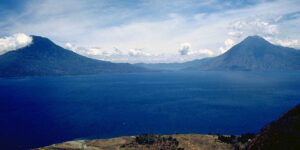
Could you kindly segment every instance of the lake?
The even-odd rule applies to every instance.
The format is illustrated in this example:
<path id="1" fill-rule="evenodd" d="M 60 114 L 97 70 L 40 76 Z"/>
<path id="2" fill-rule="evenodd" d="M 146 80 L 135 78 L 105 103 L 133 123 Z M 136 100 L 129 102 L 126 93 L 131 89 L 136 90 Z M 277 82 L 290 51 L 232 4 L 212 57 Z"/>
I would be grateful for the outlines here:
<path id="1" fill-rule="evenodd" d="M 273 72 L 211 72 L 170 72 L 131 74 L 110 74 L 90 76 L 42 77 L 0 79 L 0 147 L 4 149 L 22 149 L 33 148 L 74 139 L 106 138 L 120 136 L 136 135 L 143 133 L 172 134 L 177 133 L 203 133 L 240 134 L 248 132 L 258 132 L 264 125 L 277 118 L 287 110 L 300 102 L 300 72 L 287 72 L 283 73 Z"/>

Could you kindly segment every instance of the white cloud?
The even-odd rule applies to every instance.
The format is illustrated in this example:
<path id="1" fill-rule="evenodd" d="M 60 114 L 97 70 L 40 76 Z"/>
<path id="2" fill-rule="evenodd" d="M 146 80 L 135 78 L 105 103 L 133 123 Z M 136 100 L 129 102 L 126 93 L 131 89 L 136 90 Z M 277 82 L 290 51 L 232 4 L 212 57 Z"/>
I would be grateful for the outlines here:
<path id="1" fill-rule="evenodd" d="M 11 35 L 13 36 L 8 36 L 1 38 L 0 39 L 0 54 L 2 54 L 9 51 L 18 49 L 26 46 L 32 43 L 32 37 L 29 36 L 23 33 L 18 33 L 16 34 Z"/>
<path id="2" fill-rule="evenodd" d="M 191 50 L 191 44 L 189 43 L 182 43 L 180 46 L 179 50 L 178 50 L 180 54 L 181 55 L 188 55 Z"/>
<path id="3" fill-rule="evenodd" d="M 278 25 L 270 23 L 260 19 L 259 17 L 251 17 L 249 18 L 248 18 L 233 22 L 230 27 L 230 32 L 228 32 L 229 35 L 234 36 L 238 38 L 244 37 L 250 35 L 256 35 L 267 36 L 271 36 L 279 33 Z"/>
<path id="4" fill-rule="evenodd" d="M 73 51 L 82 55 L 89 56 L 94 55 L 98 55 L 102 54 L 102 51 L 100 47 L 73 47 Z"/>
<path id="5" fill-rule="evenodd" d="M 151 54 L 143 51 L 144 50 L 140 49 L 134 48 L 136 49 L 131 49 L 128 51 L 128 55 L 132 57 L 136 57 L 147 56 L 151 56 Z"/>
<path id="6" fill-rule="evenodd" d="M 71 50 L 76 53 L 87 56 L 95 55 L 99 55 L 103 53 L 107 54 L 103 51 L 102 51 L 100 47 L 87 47 L 72 45 L 71 43 L 67 42 L 64 47 L 69 50 Z"/>
<path id="7" fill-rule="evenodd" d="M 69 50 L 73 50 L 74 48 L 71 43 L 68 42 L 65 44 L 65 48 Z"/>
<path id="8" fill-rule="evenodd" d="M 229 34 L 227 35 L 235 36 L 239 37 L 240 36 L 244 33 L 241 31 L 231 31 L 227 33 Z"/>
<path id="9" fill-rule="evenodd" d="M 290 47 L 298 47 L 299 45 L 299 44 L 298 40 L 279 40 L 275 43 L 277 43 L 283 46 Z"/>
<path id="10" fill-rule="evenodd" d="M 86 51 L 85 50 L 86 55 L 100 55 L 101 53 L 101 48 L 97 47 L 93 47 L 85 49 Z M 108 55 L 107 53 L 106 55 Z M 103 55 L 103 52 L 102 53 Z"/>
<path id="11" fill-rule="evenodd" d="M 281 15 L 277 17 L 276 17 L 273 19 L 275 23 L 276 22 L 280 21 L 283 17 L 282 15 Z"/>
<path id="12" fill-rule="evenodd" d="M 220 47 L 219 49 L 221 53 L 225 53 L 227 51 L 233 46 L 234 46 L 235 42 L 231 39 L 227 39 L 224 41 L 225 47 Z"/>
<path id="13" fill-rule="evenodd" d="M 194 52 L 194 54 L 199 54 L 203 55 L 201 54 L 209 56 L 213 56 L 215 54 L 211 51 L 213 50 L 205 49 L 201 49 L 199 50 Z"/>
<path id="14" fill-rule="evenodd" d="M 65 44 L 65 48 L 82 55 L 87 56 L 93 58 L 105 60 L 110 61 L 112 60 L 116 62 L 120 62 L 129 61 L 127 60 L 131 57 L 136 58 L 142 58 L 156 56 L 158 55 L 151 54 L 147 52 L 142 49 L 138 48 L 131 49 L 123 51 L 115 47 L 114 46 L 114 50 L 110 51 L 104 50 L 100 47 L 88 47 L 72 45 L 72 44 L 68 42 Z M 120 60 L 115 60 L 118 59 Z"/>
<path id="15" fill-rule="evenodd" d="M 123 7 L 128 3 L 111 3 L 107 1 L 74 1 L 47 0 L 37 3 L 29 1 L 23 11 L 6 17 L 5 21 L 0 21 L 1 35 L 22 32 L 29 34 L 35 34 L 47 37 L 61 45 L 63 45 L 70 40 L 72 44 L 65 47 L 83 55 L 105 60 L 111 60 L 117 62 L 141 62 L 145 61 L 166 62 L 171 62 L 202 58 L 204 54 L 209 55 L 219 54 L 221 49 L 222 53 L 228 49 L 233 45 L 228 42 L 224 44 L 224 39 L 229 39 L 238 43 L 247 36 L 257 34 L 264 37 L 268 36 L 283 40 L 282 44 L 287 44 L 286 39 L 300 40 L 299 19 L 287 21 L 285 15 L 299 11 L 298 0 L 291 0 L 261 1 L 257 4 L 244 7 L 237 7 L 229 9 L 220 1 L 212 0 L 200 2 L 179 0 L 174 0 L 171 5 L 169 1 L 151 0 L 140 3 L 131 7 Z M 182 55 L 178 53 L 178 43 L 188 41 L 191 46 L 181 49 Z M 121 53 L 115 52 L 115 47 L 122 49 Z M 142 52 L 138 52 L 133 48 L 143 48 Z M 297 45 L 293 41 L 291 46 Z M 131 48 L 133 52 L 129 52 Z"/>
<path id="16" fill-rule="evenodd" d="M 180 46 L 180 47 L 178 51 L 181 56 L 191 56 L 189 55 L 201 56 L 197 59 L 204 57 L 205 55 L 205 57 L 209 56 L 213 56 L 214 54 L 211 50 L 207 49 L 192 50 L 191 45 L 192 44 L 185 42 L 187 43 L 182 43 Z"/>
<path id="17" fill-rule="evenodd" d="M 269 37 L 265 37 L 265 39 L 274 44 L 279 45 L 286 47 L 289 47 L 300 48 L 300 44 L 298 40 L 292 39 L 283 39 L 285 40 Z"/>

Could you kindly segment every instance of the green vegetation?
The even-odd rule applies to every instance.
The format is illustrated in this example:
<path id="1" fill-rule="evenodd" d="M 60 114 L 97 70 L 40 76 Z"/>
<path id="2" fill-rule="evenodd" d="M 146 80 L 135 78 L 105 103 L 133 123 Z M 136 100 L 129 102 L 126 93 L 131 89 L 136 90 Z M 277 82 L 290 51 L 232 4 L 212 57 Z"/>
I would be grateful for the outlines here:
<path id="1" fill-rule="evenodd" d="M 218 140 L 225 143 L 230 144 L 232 144 L 236 142 L 237 140 L 236 141 L 236 136 L 232 135 L 230 136 L 218 135 Z"/>
<path id="2" fill-rule="evenodd" d="M 246 134 L 242 134 L 241 136 L 229 135 L 231 136 L 226 136 L 218 134 L 218 140 L 225 143 L 230 144 L 240 143 L 244 144 L 250 140 L 254 139 L 255 138 L 255 134 L 253 133 L 244 133 Z"/>
<path id="3" fill-rule="evenodd" d="M 130 143 L 121 145 L 120 148 L 135 148 L 142 147 L 148 149 L 152 149 L 171 150 L 184 150 L 184 148 L 177 147 L 179 146 L 179 143 L 176 138 L 174 138 L 171 136 L 166 136 L 150 134 L 142 134 L 137 136 L 136 135 L 135 141 L 134 141 Z"/>
<path id="4" fill-rule="evenodd" d="M 249 138 L 251 140 L 255 138 L 255 134 L 253 133 L 245 133 L 247 134 L 243 134 L 239 137 L 238 138 L 238 142 L 240 142 L 244 144 L 245 143 L 249 141 Z"/>
<path id="5" fill-rule="evenodd" d="M 156 141 L 156 136 L 153 134 L 142 134 L 136 137 L 136 141 L 138 144 L 147 145 L 147 144 L 150 145 L 152 145 L 155 141 L 156 143 L 155 139 Z"/>

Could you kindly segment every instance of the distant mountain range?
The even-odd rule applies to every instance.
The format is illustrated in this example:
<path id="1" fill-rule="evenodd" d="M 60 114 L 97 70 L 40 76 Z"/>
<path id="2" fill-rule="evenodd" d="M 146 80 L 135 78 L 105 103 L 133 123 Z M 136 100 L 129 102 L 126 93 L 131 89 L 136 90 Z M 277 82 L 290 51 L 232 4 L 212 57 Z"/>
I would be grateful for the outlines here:
<path id="1" fill-rule="evenodd" d="M 132 65 L 127 63 L 115 63 L 93 59 L 77 54 L 69 50 L 67 50 L 55 44 L 47 38 L 32 35 L 33 43 L 23 48 L 8 52 L 0 56 L 0 77 L 11 77 L 34 76 L 46 76 L 69 75 L 86 75 L 108 73 L 122 73 L 145 72 L 152 70 L 167 70 L 171 71 L 184 70 L 209 70 L 232 71 L 300 71 L 300 50 L 274 45 L 259 36 L 250 36 L 238 44 L 234 46 L 224 54 L 214 57 L 206 58 L 183 63 L 167 63 L 149 64 L 141 63 Z"/>
<path id="2" fill-rule="evenodd" d="M 135 65 L 151 69 L 164 70 L 209 70 L 232 71 L 291 71 L 300 70 L 300 50 L 298 50 L 291 48 L 274 45 L 270 43 L 264 39 L 258 36 L 250 36 L 238 44 L 234 46 L 224 54 L 214 57 L 197 60 L 184 63 L 173 63 L 151 64 L 137 64 Z"/>
<path id="3" fill-rule="evenodd" d="M 199 59 L 182 63 L 154 63 L 150 64 L 144 63 L 138 63 L 134 64 L 134 65 L 145 68 L 154 70 L 167 71 L 177 71 L 191 67 L 193 67 L 203 63 L 207 61 L 212 58 L 202 58 L 204 59 Z"/>
<path id="4" fill-rule="evenodd" d="M 129 64 L 125 63 L 113 63 L 105 61 L 102 61 L 85 57 L 63 48 L 55 44 L 47 38 L 36 36 L 32 36 L 33 40 L 33 43 L 23 48 L 16 50 L 8 52 L 0 56 L 0 77 L 12 77 L 35 76 L 46 76 L 69 75 L 86 75 L 108 73 L 121 73 L 144 72 L 148 70 L 146 69 Z"/>

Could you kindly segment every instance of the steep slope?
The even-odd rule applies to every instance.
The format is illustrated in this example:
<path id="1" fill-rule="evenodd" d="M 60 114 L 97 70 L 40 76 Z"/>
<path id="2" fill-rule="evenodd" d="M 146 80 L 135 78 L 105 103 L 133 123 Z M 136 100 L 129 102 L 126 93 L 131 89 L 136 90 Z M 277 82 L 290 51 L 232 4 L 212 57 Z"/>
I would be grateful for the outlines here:
<path id="1" fill-rule="evenodd" d="M 112 73 L 119 73 L 142 72 L 147 70 L 140 67 L 133 66 L 129 64 L 123 63 L 114 63 L 92 59 L 79 55 L 71 51 L 58 46 L 51 41 L 49 39 L 37 36 L 33 36 L 33 43 L 26 47 L 13 51 L 8 52 L 0 56 L 0 77 L 10 77 L 33 76 L 45 76 L 68 75 L 87 75 L 91 74 Z"/>
<path id="2" fill-rule="evenodd" d="M 264 127 L 261 131 L 252 142 L 249 147 L 248 150 L 293 150 L 300 149 L 300 104 L 298 104 L 298 105 L 287 112 L 277 120 Z"/>
<path id="3" fill-rule="evenodd" d="M 231 70 L 252 71 L 285 71 L 300 70 L 300 51 L 296 50 L 297 49 L 290 48 L 274 45 L 270 43 L 264 39 L 258 36 L 249 36 L 244 40 L 240 43 L 236 45 L 229 50 L 225 53 L 219 56 L 212 58 L 209 60 L 192 67 L 187 68 L 187 70 Z"/>

